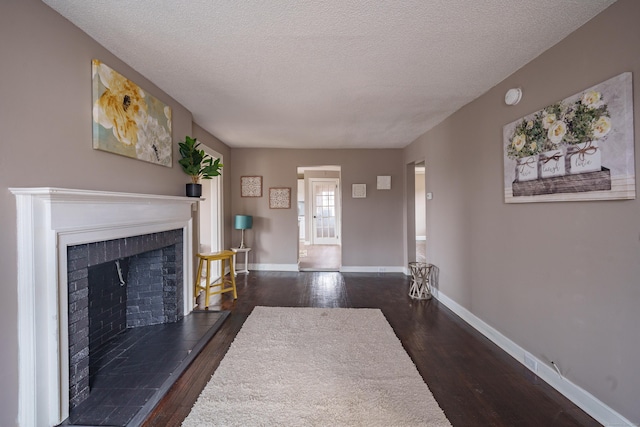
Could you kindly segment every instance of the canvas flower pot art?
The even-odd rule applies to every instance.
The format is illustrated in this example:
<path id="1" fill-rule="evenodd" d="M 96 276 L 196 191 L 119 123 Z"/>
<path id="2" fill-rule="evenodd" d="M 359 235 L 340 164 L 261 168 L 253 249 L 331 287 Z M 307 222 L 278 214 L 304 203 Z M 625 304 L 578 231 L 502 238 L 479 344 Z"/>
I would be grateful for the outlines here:
<path id="1" fill-rule="evenodd" d="M 504 150 L 505 202 L 512 203 L 543 201 L 622 199 L 635 198 L 635 187 L 632 88 L 631 73 L 623 73 L 615 77 L 555 103 L 504 126 L 503 131 Z M 531 167 L 533 158 L 537 163 L 537 170 Z"/>

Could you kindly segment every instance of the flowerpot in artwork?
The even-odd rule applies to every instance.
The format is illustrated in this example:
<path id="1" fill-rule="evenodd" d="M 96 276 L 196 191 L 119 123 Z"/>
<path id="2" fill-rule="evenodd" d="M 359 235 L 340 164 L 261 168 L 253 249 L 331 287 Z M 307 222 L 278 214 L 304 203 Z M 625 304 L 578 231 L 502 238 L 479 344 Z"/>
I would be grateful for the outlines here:
<path id="1" fill-rule="evenodd" d="M 601 163 L 601 150 L 598 145 L 597 141 L 586 141 L 588 142 L 578 144 L 568 147 L 567 152 L 567 159 L 566 163 L 568 168 L 568 173 L 573 174 L 600 171 L 602 166 Z"/>
<path id="2" fill-rule="evenodd" d="M 559 149 L 542 152 L 539 156 L 540 174 L 540 178 L 546 178 L 560 176 L 564 176 L 566 172 L 565 169 L 565 157 L 563 151 Z"/>
<path id="3" fill-rule="evenodd" d="M 518 158 L 517 160 L 516 169 L 516 180 L 519 182 L 528 181 L 538 179 L 538 156 L 536 155 Z"/>
<path id="4" fill-rule="evenodd" d="M 200 184 L 188 183 L 186 185 L 186 195 L 189 197 L 201 197 L 202 193 L 202 185 Z"/>

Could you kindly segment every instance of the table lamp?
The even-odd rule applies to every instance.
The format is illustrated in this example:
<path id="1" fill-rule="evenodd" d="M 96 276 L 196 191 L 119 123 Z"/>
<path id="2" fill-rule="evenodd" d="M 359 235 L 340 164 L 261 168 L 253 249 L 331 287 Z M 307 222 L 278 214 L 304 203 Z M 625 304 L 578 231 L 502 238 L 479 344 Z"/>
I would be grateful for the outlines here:
<path id="1" fill-rule="evenodd" d="M 244 241 L 244 233 L 245 229 L 251 229 L 252 227 L 253 220 L 252 216 L 244 215 L 235 215 L 235 223 L 234 228 L 237 229 L 242 230 L 242 236 L 241 243 L 239 247 L 241 249 L 245 248 Z"/>

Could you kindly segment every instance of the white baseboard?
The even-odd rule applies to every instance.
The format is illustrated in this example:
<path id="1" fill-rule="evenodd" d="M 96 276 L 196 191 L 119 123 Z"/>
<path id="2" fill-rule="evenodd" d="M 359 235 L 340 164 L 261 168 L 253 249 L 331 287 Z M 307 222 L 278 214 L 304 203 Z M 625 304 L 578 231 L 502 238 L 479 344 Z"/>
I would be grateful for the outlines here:
<path id="1" fill-rule="evenodd" d="M 403 273 L 407 274 L 407 268 L 400 266 L 342 266 L 339 272 L 360 273 Z M 298 264 L 249 264 L 249 270 L 262 271 L 298 271 Z"/>
<path id="2" fill-rule="evenodd" d="M 401 266 L 343 266 L 340 268 L 340 272 L 357 273 L 404 273 L 405 269 Z"/>
<path id="3" fill-rule="evenodd" d="M 538 359 L 530 354 L 524 349 L 447 296 L 439 291 L 435 290 L 432 295 L 471 326 L 477 330 L 526 367 L 531 370 L 541 379 L 546 382 L 599 422 L 605 426 L 628 427 L 635 427 L 633 423 L 586 391 L 558 374 L 553 367 L 546 362 Z M 524 361 L 525 355 L 537 364 L 537 371 L 533 371 Z"/>

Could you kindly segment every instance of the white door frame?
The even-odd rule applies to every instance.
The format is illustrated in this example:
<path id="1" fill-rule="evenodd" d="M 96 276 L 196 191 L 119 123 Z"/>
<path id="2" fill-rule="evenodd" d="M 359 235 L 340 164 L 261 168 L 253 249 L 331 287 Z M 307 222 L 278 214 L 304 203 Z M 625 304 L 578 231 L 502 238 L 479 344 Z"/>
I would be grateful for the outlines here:
<path id="1" fill-rule="evenodd" d="M 222 174 L 209 180 L 201 180 L 203 187 L 203 195 L 204 201 L 200 201 L 199 212 L 199 223 L 198 252 L 205 250 L 212 252 L 220 251 L 224 249 L 224 245 L 223 208 L 224 204 L 223 195 L 223 186 L 224 172 Z M 215 159 L 221 159 L 221 163 L 225 164 L 222 154 L 201 144 L 202 149 L 209 155 Z M 214 277 L 219 275 L 219 263 L 214 263 Z M 202 226 L 206 221 L 207 227 Z M 204 241 L 205 246 L 202 245 Z"/>

